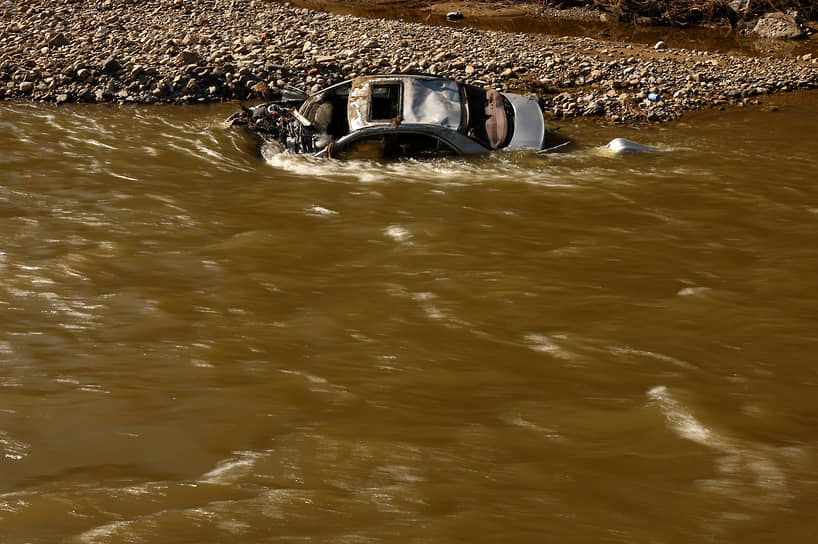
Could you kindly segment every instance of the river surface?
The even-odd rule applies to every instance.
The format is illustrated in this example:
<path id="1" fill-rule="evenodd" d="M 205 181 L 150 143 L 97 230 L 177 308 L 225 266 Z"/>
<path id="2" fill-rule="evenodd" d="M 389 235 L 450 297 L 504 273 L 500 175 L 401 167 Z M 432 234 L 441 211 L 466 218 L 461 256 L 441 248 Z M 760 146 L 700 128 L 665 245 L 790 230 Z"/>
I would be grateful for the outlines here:
<path id="1" fill-rule="evenodd" d="M 401 19 L 408 22 L 456 28 L 467 27 L 480 29 L 560 36 L 591 37 L 596 39 L 623 41 L 636 44 L 653 45 L 659 40 L 666 41 L 670 47 L 738 55 L 785 58 L 811 54 L 818 57 L 818 37 L 812 36 L 807 39 L 793 40 L 760 39 L 747 32 L 743 33 L 727 26 L 715 27 L 678 27 L 658 25 L 637 25 L 612 21 L 604 22 L 591 16 L 586 20 L 534 15 L 523 6 L 501 4 L 494 8 L 486 2 L 471 5 L 467 2 L 461 6 L 466 12 L 463 19 L 450 21 L 445 18 L 446 10 L 421 1 L 405 0 L 352 1 L 347 0 L 286 0 L 293 6 L 340 14 L 379 19 Z M 451 9 L 456 9 L 457 3 L 452 3 Z"/>
<path id="2" fill-rule="evenodd" d="M 683 122 L 640 130 L 566 121 L 559 132 L 576 143 L 559 154 L 504 153 L 476 160 L 342 163 L 294 156 L 257 157 L 252 142 L 220 123 L 237 105 L 168 107 L 0 104 L 0 539 L 1 543 L 486 543 L 509 542 L 737 543 L 814 541 L 818 530 L 818 153 L 818 95 L 772 97 L 780 111 L 742 110 L 687 116 Z M 598 148 L 617 135 L 657 147 L 658 153 L 616 156 Z"/>

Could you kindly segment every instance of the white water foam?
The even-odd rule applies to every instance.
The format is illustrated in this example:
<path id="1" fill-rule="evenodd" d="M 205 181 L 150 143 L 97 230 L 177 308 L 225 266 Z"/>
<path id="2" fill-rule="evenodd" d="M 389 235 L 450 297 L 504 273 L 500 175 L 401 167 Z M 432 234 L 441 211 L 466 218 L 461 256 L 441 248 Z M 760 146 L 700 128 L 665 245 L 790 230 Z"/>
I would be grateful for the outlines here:
<path id="1" fill-rule="evenodd" d="M 259 459 L 268 454 L 263 452 L 243 451 L 238 452 L 234 452 L 235 457 L 224 460 L 218 463 L 217 466 L 202 476 L 199 481 L 203 483 L 229 485 L 250 474 Z"/>
<path id="2" fill-rule="evenodd" d="M 8 461 L 19 461 L 25 458 L 28 454 L 30 449 L 30 445 L 24 442 L 15 439 L 9 435 L 6 431 L 0 430 L 0 460 L 4 459 Z"/>
<path id="3" fill-rule="evenodd" d="M 732 499 L 762 508 L 775 504 L 782 504 L 793 497 L 789 489 L 789 480 L 783 465 L 784 461 L 792 457 L 792 451 L 778 450 L 772 447 L 725 434 L 704 424 L 664 386 L 657 386 L 647 392 L 648 399 L 662 411 L 670 429 L 680 437 L 711 449 L 723 455 L 716 463 L 715 468 L 720 475 L 717 479 L 698 482 L 700 486 L 712 492 L 728 496 Z"/>

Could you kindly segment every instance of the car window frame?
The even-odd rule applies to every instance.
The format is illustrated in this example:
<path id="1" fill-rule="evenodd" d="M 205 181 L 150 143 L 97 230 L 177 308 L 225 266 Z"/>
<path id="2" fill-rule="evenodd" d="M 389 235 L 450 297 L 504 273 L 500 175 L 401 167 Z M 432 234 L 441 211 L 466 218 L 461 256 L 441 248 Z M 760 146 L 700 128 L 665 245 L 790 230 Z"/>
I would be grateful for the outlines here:
<path id="1" fill-rule="evenodd" d="M 386 123 L 401 119 L 403 110 L 404 90 L 404 85 L 402 81 L 374 81 L 369 83 L 368 92 L 368 104 L 367 121 L 370 123 Z M 382 117 L 374 118 L 373 113 L 374 91 L 376 87 L 397 87 L 398 93 L 395 115 L 391 117 Z"/>

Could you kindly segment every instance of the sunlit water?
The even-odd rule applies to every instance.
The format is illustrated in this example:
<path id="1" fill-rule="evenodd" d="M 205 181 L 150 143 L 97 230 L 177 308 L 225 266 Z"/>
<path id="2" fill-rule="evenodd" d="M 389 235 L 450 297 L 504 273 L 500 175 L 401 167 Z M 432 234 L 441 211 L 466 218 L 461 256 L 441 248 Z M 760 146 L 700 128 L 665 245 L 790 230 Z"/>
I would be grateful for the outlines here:
<path id="1" fill-rule="evenodd" d="M 522 542 L 808 542 L 815 539 L 818 501 L 818 364 L 818 159 L 815 152 L 816 96 L 800 96 L 773 112 L 750 110 L 690 117 L 683 123 L 640 130 L 565 123 L 560 132 L 576 143 L 560 155 L 502 154 L 476 160 L 346 164 L 294 156 L 258 157 L 251 142 L 220 124 L 236 105 L 205 107 L 44 106 L 0 104 L 0 539 L 1 543 Z M 659 148 L 658 153 L 616 156 L 598 148 L 620 135 Z"/>

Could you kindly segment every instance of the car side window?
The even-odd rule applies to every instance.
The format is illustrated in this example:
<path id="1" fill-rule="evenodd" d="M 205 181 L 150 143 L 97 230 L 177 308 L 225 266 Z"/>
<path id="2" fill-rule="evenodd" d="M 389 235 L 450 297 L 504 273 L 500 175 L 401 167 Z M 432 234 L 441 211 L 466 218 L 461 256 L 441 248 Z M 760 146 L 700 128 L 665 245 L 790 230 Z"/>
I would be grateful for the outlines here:
<path id="1" fill-rule="evenodd" d="M 354 139 L 336 147 L 330 151 L 332 157 L 343 159 L 377 159 L 385 157 L 386 145 L 386 138 L 382 135 L 370 135 L 363 137 Z"/>
<path id="2" fill-rule="evenodd" d="M 373 134 L 354 139 L 331 150 L 331 156 L 344 159 L 418 158 L 419 159 L 460 155 L 455 148 L 444 141 L 432 135 L 417 133 L 394 133 L 392 134 Z"/>
<path id="3" fill-rule="evenodd" d="M 395 137 L 395 156 L 409 158 L 426 158 L 452 156 L 458 155 L 457 151 L 444 141 L 434 136 L 428 134 L 414 133 L 403 133 Z"/>
<path id="4" fill-rule="evenodd" d="M 375 84 L 371 86 L 370 107 L 370 120 L 390 120 L 398 117 L 400 110 L 400 96 L 401 84 Z"/>

